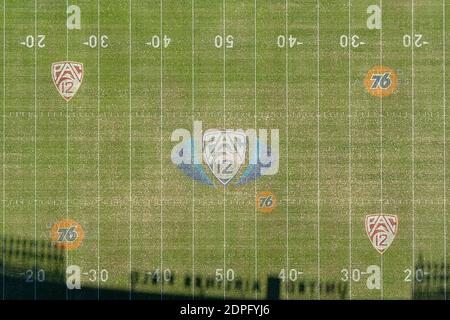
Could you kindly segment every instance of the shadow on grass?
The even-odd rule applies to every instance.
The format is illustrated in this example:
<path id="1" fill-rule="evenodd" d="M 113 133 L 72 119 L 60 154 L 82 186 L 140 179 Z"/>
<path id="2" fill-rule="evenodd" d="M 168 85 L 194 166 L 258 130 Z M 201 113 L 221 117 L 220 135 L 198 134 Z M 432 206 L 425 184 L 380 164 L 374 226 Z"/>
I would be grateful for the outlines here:
<path id="1" fill-rule="evenodd" d="M 450 271 L 448 263 L 441 261 L 426 261 L 421 253 L 415 265 L 415 275 L 414 284 L 412 292 L 412 299 L 421 300 L 443 300 L 450 294 L 448 281 Z"/>
<path id="2" fill-rule="evenodd" d="M 57 248 L 48 241 L 40 240 L 36 241 L 20 237 L 4 236 L 2 244 L 2 251 L 0 257 L 0 298 L 4 294 L 7 300 L 64 300 L 68 299 L 75 300 L 98 299 L 99 297 L 103 300 L 114 299 L 130 299 L 130 292 L 126 289 L 118 289 L 96 288 L 96 280 L 91 287 L 83 286 L 82 290 L 68 290 L 66 284 L 66 253 L 64 249 Z M 161 300 L 158 282 L 154 284 L 153 292 L 140 291 L 133 286 L 132 299 L 148 299 Z M 194 281 L 207 279 L 200 276 L 193 281 L 188 279 L 190 277 L 184 277 L 185 287 L 187 294 L 170 294 L 164 293 L 164 299 L 170 300 L 177 299 L 191 299 L 191 290 L 187 288 L 187 280 L 191 281 L 190 285 L 195 285 Z M 280 284 L 278 278 L 269 278 L 267 293 L 260 297 L 266 296 L 271 299 L 279 299 Z M 195 297 L 199 299 L 224 299 L 219 296 L 210 296 L 206 294 Z M 137 282 L 143 280 L 136 271 L 131 273 L 131 280 Z M 155 280 L 150 279 L 150 283 Z"/>
<path id="3" fill-rule="evenodd" d="M 64 249 L 56 248 L 48 241 L 36 241 L 19 237 L 12 237 L 4 236 L 3 250 L 0 256 L 0 294 L 4 292 L 7 300 L 30 300 L 34 299 L 49 300 L 62 300 L 69 299 L 73 300 L 98 299 L 130 299 L 130 294 L 129 290 L 97 288 L 94 282 L 92 287 L 84 286 L 82 290 L 67 290 L 65 273 L 66 267 L 66 253 Z M 415 265 L 416 277 L 411 292 L 411 299 L 444 299 L 449 294 L 448 285 L 449 266 L 442 262 L 425 261 L 422 254 L 419 258 Z M 196 299 L 223 299 L 223 296 L 214 296 L 208 295 L 208 282 L 212 289 L 216 285 L 214 279 L 197 275 L 194 280 L 187 276 L 183 278 L 186 294 L 177 295 L 164 293 L 164 300 L 181 299 L 187 300 L 191 299 L 192 286 L 196 286 Z M 154 300 L 160 300 L 159 284 L 152 278 L 147 279 L 136 272 L 132 272 L 131 277 L 132 283 L 144 285 L 153 285 L 153 292 L 145 292 L 133 286 L 131 299 Z M 275 275 L 266 279 L 266 292 L 260 292 L 259 299 L 279 300 L 281 292 L 285 290 L 285 284 Z M 307 298 L 314 297 L 314 292 L 307 292 L 308 288 L 315 288 L 314 281 L 309 283 L 305 280 L 299 280 L 291 286 L 289 290 L 293 297 Z M 325 293 L 329 292 L 332 299 L 346 299 L 347 287 L 339 281 L 325 283 L 321 291 Z M 233 284 L 235 292 L 247 290 L 260 290 L 260 283 L 247 281 L 240 279 Z"/>

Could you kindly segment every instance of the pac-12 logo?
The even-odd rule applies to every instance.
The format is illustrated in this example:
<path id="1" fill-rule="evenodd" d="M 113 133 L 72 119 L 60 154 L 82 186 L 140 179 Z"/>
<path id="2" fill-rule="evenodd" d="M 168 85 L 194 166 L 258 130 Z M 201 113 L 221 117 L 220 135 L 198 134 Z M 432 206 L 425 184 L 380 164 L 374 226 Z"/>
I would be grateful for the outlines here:
<path id="1" fill-rule="evenodd" d="M 181 141 L 172 148 L 171 160 L 180 170 L 193 179 L 209 186 L 215 186 L 214 180 L 225 186 L 232 182 L 236 186 L 250 182 L 264 175 L 273 175 L 278 172 L 279 164 L 279 129 L 271 129 L 271 144 L 269 148 L 267 140 L 268 134 L 266 129 L 255 130 L 229 129 L 222 130 L 216 129 L 209 129 L 203 133 L 201 121 L 194 121 L 193 134 L 187 129 L 175 129 L 171 136 L 171 141 Z"/>
<path id="2" fill-rule="evenodd" d="M 397 233 L 398 227 L 398 219 L 396 215 L 368 215 L 365 220 L 365 224 L 366 232 L 372 244 L 377 251 L 382 254 L 388 249 L 394 240 Z"/>
<path id="3" fill-rule="evenodd" d="M 68 101 L 74 97 L 81 85 L 84 73 L 83 64 L 78 62 L 68 61 L 64 61 L 60 62 L 56 62 L 52 64 L 52 76 L 53 82 L 58 91 L 63 98 Z"/>

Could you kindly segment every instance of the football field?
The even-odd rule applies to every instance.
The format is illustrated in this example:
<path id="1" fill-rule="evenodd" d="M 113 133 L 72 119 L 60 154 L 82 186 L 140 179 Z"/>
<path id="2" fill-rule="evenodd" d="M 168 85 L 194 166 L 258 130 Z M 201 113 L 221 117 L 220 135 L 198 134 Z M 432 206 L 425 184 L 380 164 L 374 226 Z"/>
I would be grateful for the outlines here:
<path id="1" fill-rule="evenodd" d="M 450 193 L 449 156 L 450 125 L 448 107 L 450 32 L 450 1 L 440 0 L 0 0 L 0 115 L 1 180 L 0 237 L 0 299 L 447 299 L 449 292 L 449 202 Z"/>

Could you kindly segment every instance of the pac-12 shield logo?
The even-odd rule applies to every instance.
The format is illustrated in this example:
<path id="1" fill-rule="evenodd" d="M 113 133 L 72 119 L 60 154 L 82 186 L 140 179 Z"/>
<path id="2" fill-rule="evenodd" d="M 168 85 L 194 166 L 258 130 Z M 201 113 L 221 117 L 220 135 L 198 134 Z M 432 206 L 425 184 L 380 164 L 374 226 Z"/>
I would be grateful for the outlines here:
<path id="1" fill-rule="evenodd" d="M 397 233 L 398 227 L 398 219 L 396 215 L 383 215 L 370 215 L 366 216 L 365 223 L 366 232 L 372 244 L 377 251 L 382 254 L 389 248 L 393 241 Z"/>
<path id="2" fill-rule="evenodd" d="M 52 76 L 53 82 L 61 96 L 67 101 L 68 101 L 74 97 L 81 85 L 84 73 L 83 64 L 78 62 L 70 61 L 64 61 L 60 62 L 56 62 L 52 64 Z"/>
<path id="3" fill-rule="evenodd" d="M 216 178 L 224 185 L 228 184 L 238 172 L 242 164 L 245 162 L 245 158 L 247 141 L 246 135 L 242 132 L 228 131 L 213 130 L 204 134 L 203 139 L 203 154 L 204 160 Z"/>
<path id="4" fill-rule="evenodd" d="M 263 176 L 275 175 L 278 171 L 279 165 L 279 129 L 271 129 L 270 132 L 266 129 L 261 128 L 257 130 L 253 129 L 209 129 L 203 132 L 202 121 L 194 121 L 192 134 L 189 130 L 180 128 L 173 131 L 171 137 L 172 142 L 178 141 L 171 151 L 171 160 L 184 174 L 201 183 L 212 187 L 233 185 L 237 187 L 255 180 Z M 268 143 L 269 134 L 271 143 Z"/>

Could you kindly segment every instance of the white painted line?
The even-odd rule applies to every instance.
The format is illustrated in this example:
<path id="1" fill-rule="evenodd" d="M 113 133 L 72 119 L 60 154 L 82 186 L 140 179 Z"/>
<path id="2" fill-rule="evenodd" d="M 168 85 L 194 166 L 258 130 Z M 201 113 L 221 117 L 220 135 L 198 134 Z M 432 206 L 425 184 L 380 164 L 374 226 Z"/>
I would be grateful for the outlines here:
<path id="1" fill-rule="evenodd" d="M 132 282 L 131 278 L 132 272 L 132 54 L 131 50 L 132 44 L 132 0 L 129 0 L 129 48 L 128 52 L 129 56 L 129 111 L 129 278 L 129 300 L 133 299 L 132 298 Z"/>
<path id="2" fill-rule="evenodd" d="M 257 0 L 254 0 L 254 127 L 256 133 L 257 131 Z M 258 279 L 258 228 L 257 211 L 256 200 L 254 203 L 254 242 L 255 240 L 254 247 L 255 263 L 254 270 L 254 274 L 255 280 L 257 283 Z M 256 174 L 255 172 L 254 189 L 254 195 L 256 198 L 257 190 L 257 183 Z M 258 300 L 258 288 L 255 288 L 255 299 Z"/>
<path id="3" fill-rule="evenodd" d="M 446 121 L 446 71 L 446 11 L 445 13 L 446 5 L 446 1 L 442 0 L 443 17 L 443 28 L 442 33 L 443 37 L 442 42 L 443 40 L 443 116 L 444 120 L 443 127 L 444 140 L 443 145 L 443 175 L 444 179 L 443 183 L 444 191 L 444 202 L 443 206 L 444 226 L 444 299 L 447 300 L 447 198 L 446 194 L 447 190 L 447 181 L 446 177 L 447 171 L 447 154 L 446 156 L 447 151 L 446 146 L 447 146 L 446 135 L 447 126 Z"/>
<path id="4" fill-rule="evenodd" d="M 383 191 L 384 187 L 384 181 L 383 176 L 384 172 L 384 166 L 383 159 L 384 161 L 383 130 L 383 95 L 380 98 L 380 112 L 379 116 L 380 122 L 380 214 L 384 214 L 384 195 Z M 381 277 L 380 282 L 381 288 L 380 292 L 382 301 L 384 298 L 384 271 L 383 266 L 384 264 L 383 255 L 380 255 L 380 265 Z M 380 66 L 383 66 L 383 22 L 380 29 Z M 383 11 L 383 0 L 380 0 L 380 7 L 382 13 Z"/>
<path id="5" fill-rule="evenodd" d="M 411 46 L 411 74 L 412 78 L 411 83 L 411 88 L 412 92 L 411 97 L 411 136 L 412 146 L 411 150 L 412 162 L 412 218 L 412 268 L 413 272 L 412 283 L 412 295 L 414 298 L 415 290 L 415 227 L 415 102 L 414 97 L 415 93 L 414 84 L 415 79 L 414 78 L 414 43 Z M 411 27 L 411 35 L 414 35 L 414 0 L 411 0 L 411 20 L 412 18 Z"/>
<path id="6" fill-rule="evenodd" d="M 192 0 L 191 5 L 192 9 L 191 16 L 191 40 L 192 44 L 191 67 L 191 73 L 192 81 L 191 85 L 192 103 L 192 124 L 195 120 L 195 0 Z M 192 261 L 192 299 L 195 299 L 195 179 L 192 179 L 192 255 L 191 253 Z"/>
<path id="7" fill-rule="evenodd" d="M 352 80 L 351 73 L 351 47 L 352 46 L 348 45 L 348 144 L 349 148 L 348 161 L 348 172 L 349 194 L 348 208 L 349 238 L 349 271 L 350 275 L 352 274 L 352 130 L 352 116 L 351 81 Z M 351 7 L 352 3 L 351 0 L 348 0 L 348 38 L 351 39 Z M 352 300 L 352 277 L 350 276 L 349 279 L 349 299 Z"/>
<path id="8" fill-rule="evenodd" d="M 5 159 L 6 161 L 5 152 L 5 139 L 6 137 L 5 132 L 6 120 L 5 122 L 6 112 L 6 53 L 6 0 L 4 0 L 3 3 L 3 107 L 2 142 L 2 245 L 2 297 L 5 301 L 5 261 L 6 257 L 5 226 L 5 208 L 6 204 L 5 181 Z"/>
<path id="9" fill-rule="evenodd" d="M 37 141 L 36 143 L 37 135 L 37 47 L 35 44 L 34 49 L 34 276 L 35 278 L 33 282 L 34 284 L 34 300 L 38 299 L 37 298 L 37 283 L 36 279 L 37 275 Z M 36 40 L 37 38 L 37 0 L 34 0 L 34 34 Z"/>
<path id="10" fill-rule="evenodd" d="M 163 300 L 163 276 L 162 278 L 163 270 L 163 149 L 162 145 L 163 116 L 163 45 L 161 42 L 160 47 L 160 299 Z M 160 39 L 163 39 L 163 4 L 163 0 L 160 0 Z"/>
<path id="11" fill-rule="evenodd" d="M 66 100 L 66 219 L 68 219 L 69 207 L 69 104 Z M 66 60 L 69 60 L 69 38 L 68 29 L 66 25 Z M 69 257 L 68 253 L 68 249 L 67 245 L 65 250 L 66 256 L 66 271 L 69 263 L 68 261 Z M 66 0 L 66 20 L 68 16 L 67 9 L 69 5 L 68 0 Z M 69 297 L 68 289 L 66 285 L 66 301 Z"/>
<path id="12" fill-rule="evenodd" d="M 285 49 L 285 99 L 286 109 L 285 113 L 286 121 L 286 126 L 285 130 L 286 138 L 286 274 L 289 274 L 289 72 L 289 61 L 288 50 L 289 46 L 286 42 Z M 285 2 L 285 38 L 288 39 L 288 32 L 289 4 L 287 0 Z M 286 283 L 286 298 L 289 299 L 289 284 L 290 282 L 287 276 Z"/>
<path id="13" fill-rule="evenodd" d="M 226 35 L 226 5 L 225 0 L 222 0 L 223 28 L 223 129 L 226 130 L 226 41 L 225 43 Z M 224 301 L 226 298 L 226 284 L 227 280 L 225 274 L 226 276 L 226 188 L 225 184 L 223 187 L 223 221 L 224 225 L 223 232 L 223 269 L 224 275 L 223 284 L 223 295 Z"/>
<path id="14" fill-rule="evenodd" d="M 100 77 L 100 46 L 97 46 L 97 300 L 100 300 L 100 237 L 100 201 L 101 197 L 100 190 Z M 100 39 L 100 0 L 97 0 L 97 39 Z"/>
<path id="15" fill-rule="evenodd" d="M 320 0 L 317 0 L 316 6 L 317 24 L 317 224 L 318 222 L 317 230 L 317 275 L 318 279 L 317 284 L 317 289 L 318 299 L 321 300 L 321 276 L 320 269 L 321 271 L 320 246 Z"/>

